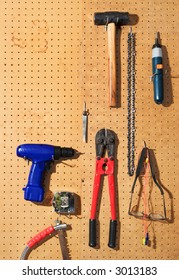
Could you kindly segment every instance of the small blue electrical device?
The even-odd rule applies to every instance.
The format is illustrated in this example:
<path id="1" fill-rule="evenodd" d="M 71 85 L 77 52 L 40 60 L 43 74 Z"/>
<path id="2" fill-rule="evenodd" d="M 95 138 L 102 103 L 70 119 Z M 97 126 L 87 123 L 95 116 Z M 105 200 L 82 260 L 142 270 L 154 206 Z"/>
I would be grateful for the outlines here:
<path id="1" fill-rule="evenodd" d="M 158 31 L 155 39 L 155 43 L 152 48 L 152 71 L 153 75 L 152 76 L 154 91 L 154 100 L 156 103 L 157 104 L 162 104 L 164 96 L 163 91 L 163 60 L 162 47 L 160 43 L 159 45 L 159 34 Z"/>

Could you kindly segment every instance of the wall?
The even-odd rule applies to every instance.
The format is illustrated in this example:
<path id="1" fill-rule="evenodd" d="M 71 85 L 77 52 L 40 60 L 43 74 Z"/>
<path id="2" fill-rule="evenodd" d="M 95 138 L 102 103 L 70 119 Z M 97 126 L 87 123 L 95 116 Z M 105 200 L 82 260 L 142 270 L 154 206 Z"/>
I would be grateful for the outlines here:
<path id="1" fill-rule="evenodd" d="M 81 199 L 81 213 L 70 218 L 61 216 L 61 220 L 71 225 L 71 229 L 66 232 L 71 259 L 178 259 L 179 253 L 177 242 L 179 209 L 177 201 L 179 194 L 177 186 L 178 178 L 177 152 L 178 144 L 177 138 L 178 102 L 177 92 L 178 88 L 178 72 L 179 56 L 177 50 L 178 32 L 177 1 L 106 1 L 44 1 L 16 1 L 6 0 L 1 5 L 0 77 L 1 85 L 0 135 L 1 147 L 0 151 L 1 189 L 1 211 L 0 222 L 2 227 L 1 234 L 0 259 L 19 259 L 26 242 L 38 232 L 54 223 L 57 217 L 49 203 L 53 192 L 66 190 L 77 193 Z M 136 38 L 136 121 L 135 164 L 145 139 L 149 148 L 154 151 L 157 164 L 155 169 L 165 190 L 167 214 L 168 219 L 166 223 L 152 222 L 149 228 L 151 246 L 142 246 L 143 227 L 142 222 L 128 215 L 130 192 L 134 177 L 129 177 L 127 173 L 127 37 L 129 26 L 123 26 L 117 33 L 117 83 L 119 102 L 117 108 L 108 108 L 108 97 L 107 34 L 102 26 L 95 26 L 93 22 L 93 13 L 108 10 L 124 11 L 138 15 L 139 21 L 133 28 Z M 116 159 L 116 186 L 120 229 L 118 226 L 118 245 L 116 251 L 107 247 L 110 212 L 107 178 L 104 178 L 99 215 L 100 229 L 98 233 L 100 244 L 99 248 L 95 249 L 88 247 L 88 228 L 95 164 L 95 133 L 104 127 L 114 130 L 118 139 Z M 23 143 L 45 143 L 75 148 L 81 153 L 78 158 L 54 165 L 46 181 L 46 200 L 40 206 L 24 200 L 22 187 L 26 184 L 30 168 L 27 162 L 16 156 L 16 147 Z M 164 80 L 165 96 L 163 105 L 156 105 L 153 100 L 153 87 L 150 81 L 151 71 L 151 51 L 156 31 L 159 31 L 163 46 L 165 75 Z M 58 238 L 53 237 L 30 254 L 29 259 L 62 259 Z M 84 101 L 86 101 L 89 112 L 88 143 L 82 143 L 82 114 Z M 156 206 L 161 205 L 158 198 L 154 200 Z"/>

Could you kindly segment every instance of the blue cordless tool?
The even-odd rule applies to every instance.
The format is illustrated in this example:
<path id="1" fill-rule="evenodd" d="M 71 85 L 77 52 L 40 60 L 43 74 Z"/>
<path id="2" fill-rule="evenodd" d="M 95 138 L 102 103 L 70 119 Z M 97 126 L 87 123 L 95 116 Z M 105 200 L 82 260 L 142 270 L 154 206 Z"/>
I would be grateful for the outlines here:
<path id="1" fill-rule="evenodd" d="M 160 43 L 159 45 L 159 33 L 157 32 L 155 40 L 155 43 L 152 48 L 152 73 L 153 73 L 152 77 L 154 88 L 154 100 L 156 103 L 157 104 L 162 104 L 163 100 L 163 72 L 162 53 L 162 47 Z"/>
<path id="2" fill-rule="evenodd" d="M 30 161 L 32 161 L 32 164 L 28 180 L 27 187 L 23 188 L 24 192 L 24 198 L 25 200 L 29 200 L 35 202 L 42 202 L 44 197 L 44 189 L 42 185 L 42 181 L 44 173 L 46 170 L 50 169 L 50 167 L 51 163 L 62 158 L 69 158 L 73 157 L 75 152 L 74 149 L 70 148 L 62 148 L 62 147 L 45 144 L 24 144 L 19 146 L 18 145 L 16 153 L 18 157 L 21 157 Z"/>

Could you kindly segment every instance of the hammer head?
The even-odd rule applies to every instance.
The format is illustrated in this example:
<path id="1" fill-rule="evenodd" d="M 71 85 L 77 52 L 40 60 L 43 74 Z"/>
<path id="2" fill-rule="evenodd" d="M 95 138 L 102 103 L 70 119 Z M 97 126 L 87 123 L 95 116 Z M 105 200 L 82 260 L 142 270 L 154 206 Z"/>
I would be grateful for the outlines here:
<path id="1" fill-rule="evenodd" d="M 113 23 L 118 26 L 126 25 L 129 24 L 129 13 L 125 12 L 115 12 L 112 11 L 108 12 L 94 13 L 94 21 L 95 25 L 108 25 L 109 23 Z"/>

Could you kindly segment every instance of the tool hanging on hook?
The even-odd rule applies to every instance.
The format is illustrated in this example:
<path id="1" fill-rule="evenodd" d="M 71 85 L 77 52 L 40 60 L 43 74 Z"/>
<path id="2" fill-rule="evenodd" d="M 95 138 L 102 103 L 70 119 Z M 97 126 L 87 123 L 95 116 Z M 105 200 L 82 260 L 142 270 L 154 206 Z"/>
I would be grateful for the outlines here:
<path id="1" fill-rule="evenodd" d="M 132 31 L 132 28 L 130 28 L 130 32 L 128 34 L 127 47 L 128 45 L 127 52 L 128 50 L 127 65 L 127 103 L 128 101 L 127 108 L 127 146 L 128 154 L 127 152 L 128 164 L 128 172 L 129 176 L 133 176 L 134 175 L 135 165 L 134 163 L 135 159 L 135 54 L 136 56 L 135 48 L 136 40 L 135 35 Z"/>
<path id="2" fill-rule="evenodd" d="M 117 103 L 116 98 L 117 93 L 116 92 L 116 27 L 129 24 L 129 13 L 125 12 L 115 12 L 112 11 L 108 12 L 94 13 L 94 21 L 95 25 L 103 25 L 105 26 L 108 33 L 108 72 L 109 70 L 108 76 L 109 96 L 109 106 L 112 107 L 116 107 Z"/>
<path id="3" fill-rule="evenodd" d="M 156 33 L 155 43 L 152 48 L 152 73 L 153 73 L 152 77 L 154 89 L 154 100 L 156 103 L 157 104 L 162 104 L 164 96 L 163 95 L 163 61 L 162 46 L 159 42 L 159 32 Z"/>
<path id="4" fill-rule="evenodd" d="M 102 129 L 97 132 L 95 140 L 96 146 L 96 163 L 94 183 L 93 188 L 93 192 L 91 210 L 89 224 L 89 247 L 96 247 L 96 226 L 97 204 L 99 199 L 99 195 L 101 180 L 102 175 L 108 175 L 109 192 L 110 198 L 111 216 L 109 234 L 109 239 L 108 246 L 111 248 L 115 248 L 116 244 L 116 231 L 117 227 L 116 208 L 116 201 L 115 184 L 114 171 L 115 161 L 114 157 L 115 147 L 115 135 L 113 131 L 106 129 Z M 106 150 L 108 154 L 107 158 L 104 157 Z"/>
<path id="5" fill-rule="evenodd" d="M 44 198 L 43 178 L 44 176 L 45 171 L 50 169 L 51 164 L 55 161 L 59 161 L 63 158 L 73 158 L 76 153 L 77 155 L 77 151 L 71 148 L 56 146 L 45 144 L 35 144 L 29 143 L 31 144 L 27 144 L 19 145 L 17 148 L 16 153 L 18 157 L 21 157 L 29 161 L 32 161 L 32 164 L 28 180 L 28 182 L 25 188 L 23 188 L 24 192 L 24 198 L 25 200 L 29 200 L 35 202 L 42 202 Z"/>
<path id="6" fill-rule="evenodd" d="M 27 260 L 29 255 L 33 249 L 34 250 L 37 247 L 41 245 L 43 243 L 48 239 L 56 235 L 59 231 L 63 231 L 67 229 L 67 224 L 63 224 L 58 221 L 57 220 L 57 224 L 54 226 L 50 226 L 44 230 L 39 233 L 28 242 L 24 250 L 23 251 L 20 259 L 23 260 Z M 60 243 L 61 248 L 62 252 L 63 259 L 67 259 L 66 254 L 65 242 L 64 244 Z M 59 235 L 59 239 L 62 243 L 62 238 L 61 240 Z"/>
<path id="7" fill-rule="evenodd" d="M 84 110 L 82 116 L 82 127 L 83 133 L 82 131 L 83 135 L 83 142 L 86 143 L 87 143 L 87 139 L 88 135 L 87 136 L 88 126 L 88 112 L 86 108 L 86 102 L 84 102 Z"/>
<path id="8" fill-rule="evenodd" d="M 52 206 L 53 206 L 55 212 L 59 214 L 64 214 L 68 215 L 75 214 L 75 194 L 71 192 L 66 192 L 62 191 L 64 192 L 55 192 L 54 195 L 52 202 Z"/>
<path id="9" fill-rule="evenodd" d="M 166 220 L 166 209 L 165 205 L 164 192 L 162 187 L 158 182 L 155 176 L 154 169 L 151 157 L 150 151 L 147 147 L 145 142 L 144 141 L 145 146 L 142 150 L 138 163 L 136 171 L 136 173 L 133 185 L 132 184 L 131 196 L 128 213 L 129 215 L 133 216 L 142 220 L 144 228 L 144 237 L 142 243 L 145 245 L 149 245 L 149 239 L 148 228 L 150 224 L 150 221 L 161 221 Z M 148 188 L 149 186 L 149 177 L 151 173 L 152 177 L 154 183 L 158 188 L 162 196 L 163 208 L 163 214 L 159 213 L 154 213 L 153 211 L 153 207 L 150 207 L 149 203 L 150 199 L 151 193 Z M 140 193 L 142 193 L 143 205 L 143 212 L 139 211 L 139 204 L 140 196 L 137 205 L 132 206 L 134 191 L 136 185 L 137 179 L 138 179 L 141 178 L 140 182 L 141 184 L 141 188 Z M 149 199 L 147 196 L 147 192 L 149 192 Z"/>

